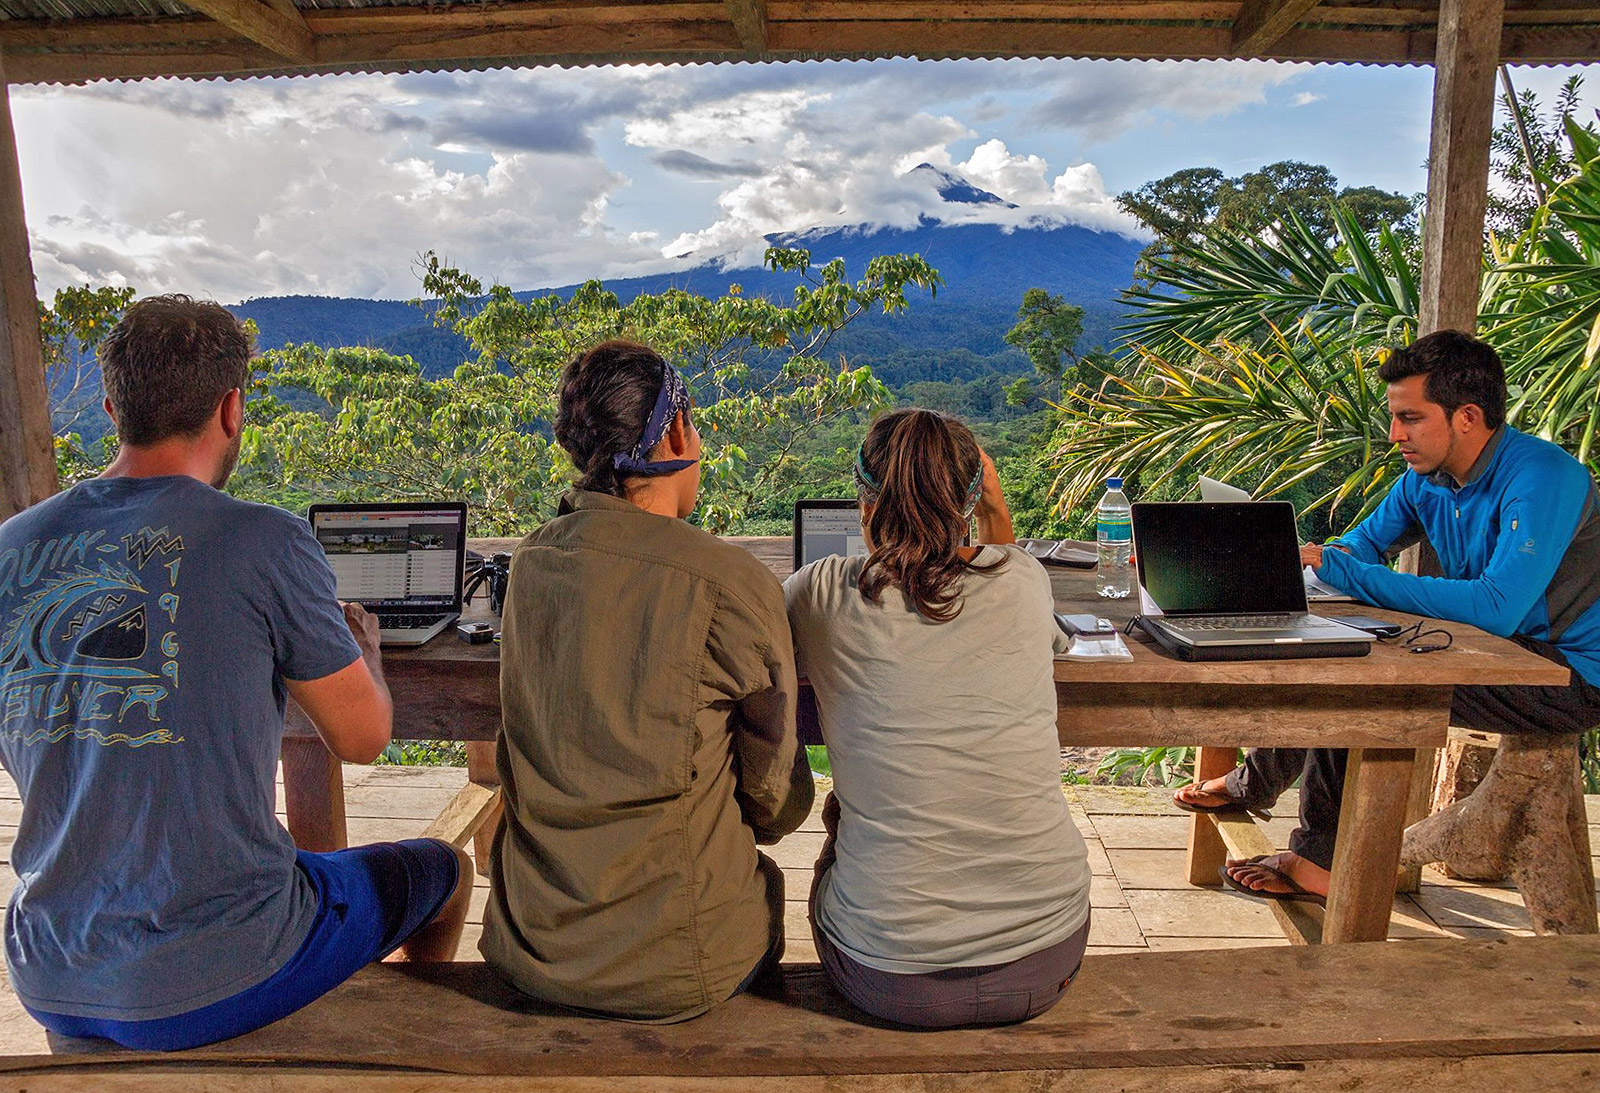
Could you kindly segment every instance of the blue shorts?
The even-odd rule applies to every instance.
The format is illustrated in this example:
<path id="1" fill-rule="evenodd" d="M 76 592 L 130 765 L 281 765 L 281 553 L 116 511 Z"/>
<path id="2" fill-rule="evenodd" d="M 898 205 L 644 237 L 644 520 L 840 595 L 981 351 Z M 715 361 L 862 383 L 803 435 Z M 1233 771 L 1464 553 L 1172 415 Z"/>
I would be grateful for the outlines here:
<path id="1" fill-rule="evenodd" d="M 307 936 L 298 951 L 276 973 L 240 993 L 185 1014 L 149 1020 L 122 1021 L 27 1011 L 50 1031 L 67 1036 L 105 1038 L 135 1050 L 166 1051 L 184 1049 L 225 1040 L 265 1026 L 300 1009 L 343 982 L 363 966 L 392 952 L 440 913 L 459 881 L 459 861 L 452 845 L 432 838 L 367 845 L 329 853 L 297 852 L 297 864 L 315 891 L 317 911 Z"/>

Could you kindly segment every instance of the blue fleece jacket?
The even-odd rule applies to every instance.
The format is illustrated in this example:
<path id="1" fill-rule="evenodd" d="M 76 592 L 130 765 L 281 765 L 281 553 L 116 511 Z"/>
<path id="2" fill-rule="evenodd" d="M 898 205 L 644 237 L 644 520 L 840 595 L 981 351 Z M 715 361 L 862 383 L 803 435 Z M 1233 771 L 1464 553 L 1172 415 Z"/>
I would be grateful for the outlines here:
<path id="1" fill-rule="evenodd" d="M 1375 605 L 1441 619 L 1464 621 L 1501 636 L 1523 635 L 1555 644 L 1586 681 L 1600 687 L 1600 512 L 1594 480 L 1584 466 L 1556 445 L 1505 426 L 1495 432 L 1461 487 L 1447 473 L 1405 473 L 1370 517 L 1336 542 L 1350 551 L 1326 550 L 1317 575 L 1327 583 Z M 1443 577 L 1422 577 L 1390 571 L 1385 557 L 1425 536 L 1441 562 Z"/>

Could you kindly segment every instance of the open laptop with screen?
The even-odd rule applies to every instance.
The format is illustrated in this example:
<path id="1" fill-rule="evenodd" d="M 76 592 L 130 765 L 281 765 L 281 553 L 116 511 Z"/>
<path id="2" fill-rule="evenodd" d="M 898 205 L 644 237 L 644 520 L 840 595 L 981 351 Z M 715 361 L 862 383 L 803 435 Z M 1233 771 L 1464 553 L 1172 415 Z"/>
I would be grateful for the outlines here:
<path id="1" fill-rule="evenodd" d="M 1298 544 L 1293 507 L 1287 502 L 1176 503 L 1134 503 L 1132 513 L 1137 570 L 1144 596 L 1160 614 L 1142 616 L 1141 627 L 1177 656 L 1193 660 L 1240 660 L 1366 655 L 1374 636 L 1349 626 L 1309 613 L 1298 558 Z"/>
<path id="2" fill-rule="evenodd" d="M 1216 479 L 1201 475 L 1199 479 L 1199 487 L 1202 501 L 1220 503 L 1253 501 L 1252 496 L 1246 491 Z M 1305 567 L 1302 572 L 1308 599 L 1312 602 L 1352 602 L 1355 598 L 1321 581 L 1310 567 Z"/>
<path id="3" fill-rule="evenodd" d="M 359 603 L 378 617 L 382 644 L 420 646 L 458 619 L 462 606 L 466 529 L 466 504 L 457 502 L 382 503 L 318 504 L 310 507 L 309 520 L 336 576 L 336 593 L 340 600 Z"/>
<path id="4" fill-rule="evenodd" d="M 868 553 L 862 529 L 858 502 L 852 499 L 799 499 L 794 504 L 794 565 L 795 571 L 814 560 L 831 555 L 863 555 Z"/>

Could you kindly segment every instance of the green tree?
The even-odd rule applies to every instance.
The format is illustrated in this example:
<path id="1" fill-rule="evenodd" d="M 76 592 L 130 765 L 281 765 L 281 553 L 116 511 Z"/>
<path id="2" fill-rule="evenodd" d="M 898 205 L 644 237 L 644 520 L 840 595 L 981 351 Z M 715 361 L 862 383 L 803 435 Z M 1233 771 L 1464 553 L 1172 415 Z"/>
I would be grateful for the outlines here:
<path id="1" fill-rule="evenodd" d="M 801 282 L 787 302 L 743 294 L 737 285 L 717 300 L 677 290 L 639 296 L 626 304 L 594 280 L 564 298 L 554 293 L 521 300 L 503 285 L 489 287 L 428 253 L 424 259 L 423 286 L 436 321 L 465 337 L 478 356 L 444 379 L 428 380 L 413 360 L 369 350 L 293 346 L 267 355 L 263 387 L 311 392 L 326 409 L 295 409 L 270 394 L 255 400 L 246 448 L 249 463 L 274 471 L 267 489 L 297 488 L 331 496 L 464 496 L 473 506 L 475 532 L 517 532 L 549 515 L 572 469 L 550 434 L 560 369 L 578 352 L 607 338 L 628 337 L 650 344 L 688 377 L 697 402 L 696 418 L 704 439 L 700 522 L 715 532 L 731 528 L 759 503 L 792 488 L 806 470 L 806 443 L 848 412 L 885 403 L 890 393 L 868 370 L 828 355 L 832 337 L 869 310 L 895 314 L 908 308 L 908 289 L 938 290 L 940 275 L 918 255 L 888 255 L 872 259 L 859 279 L 848 280 L 842 259 L 815 268 L 805 250 L 770 248 L 766 267 L 794 274 Z"/>
<path id="2" fill-rule="evenodd" d="M 101 405 L 102 389 L 95 353 L 101 341 L 108 335 L 135 295 L 130 288 L 82 286 L 59 289 L 50 304 L 38 303 L 42 355 L 49 395 L 58 475 L 64 487 L 101 471 L 114 451 L 114 438 L 107 438 L 111 424 Z M 82 438 L 85 434 L 92 438 L 87 445 Z"/>
<path id="3" fill-rule="evenodd" d="M 1489 228 L 1501 237 L 1515 237 L 1527 231 L 1550 189 L 1577 171 L 1566 129 L 1574 121 L 1582 91 L 1583 77 L 1574 74 L 1564 83 L 1548 111 L 1544 111 L 1533 92 L 1525 90 L 1513 100 L 1510 95 L 1503 95 L 1500 104 L 1506 115 L 1495 128 L 1491 141 L 1491 168 L 1493 180 L 1489 190 L 1486 217 Z"/>
<path id="4" fill-rule="evenodd" d="M 1019 349 L 1028 357 L 1038 375 L 1050 381 L 1061 381 L 1068 366 L 1077 364 L 1076 345 L 1083 332 L 1083 309 L 1041 288 L 1026 289 L 1017 314 L 1018 322 L 1003 335 L 1006 342 Z"/>
<path id="5" fill-rule="evenodd" d="M 1308 234 L 1326 243 L 1335 237 L 1335 212 L 1345 210 L 1366 233 L 1375 233 L 1382 224 L 1404 238 L 1416 234 L 1416 201 L 1413 197 L 1369 187 L 1339 189 L 1337 177 L 1325 166 L 1282 160 L 1232 178 L 1215 168 L 1188 168 L 1118 195 L 1118 205 L 1158 236 L 1144 256 L 1150 260 L 1211 233 L 1224 233 L 1243 239 L 1281 233 L 1297 221 Z"/>

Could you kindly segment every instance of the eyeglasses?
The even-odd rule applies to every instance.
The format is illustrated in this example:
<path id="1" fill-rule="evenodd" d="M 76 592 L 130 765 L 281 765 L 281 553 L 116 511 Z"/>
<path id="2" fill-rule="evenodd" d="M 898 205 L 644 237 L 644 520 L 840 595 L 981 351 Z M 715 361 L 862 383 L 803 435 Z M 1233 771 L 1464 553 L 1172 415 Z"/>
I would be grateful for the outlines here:
<path id="1" fill-rule="evenodd" d="M 1453 643 L 1453 633 L 1441 628 L 1422 629 L 1426 622 L 1420 621 L 1394 635 L 1379 639 L 1395 641 L 1412 653 L 1428 653 L 1449 649 Z"/>

